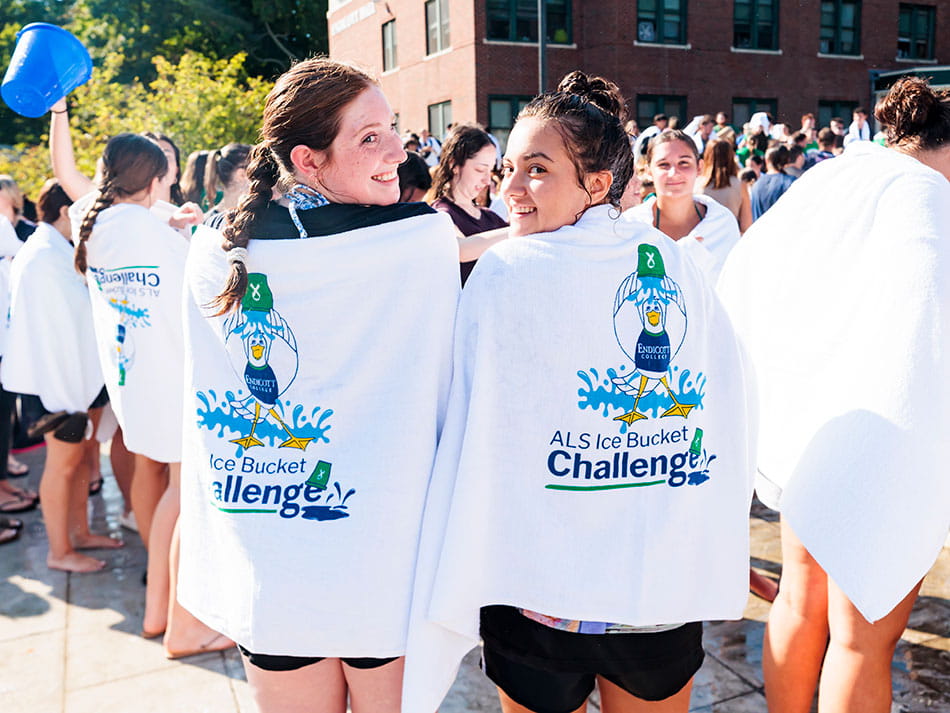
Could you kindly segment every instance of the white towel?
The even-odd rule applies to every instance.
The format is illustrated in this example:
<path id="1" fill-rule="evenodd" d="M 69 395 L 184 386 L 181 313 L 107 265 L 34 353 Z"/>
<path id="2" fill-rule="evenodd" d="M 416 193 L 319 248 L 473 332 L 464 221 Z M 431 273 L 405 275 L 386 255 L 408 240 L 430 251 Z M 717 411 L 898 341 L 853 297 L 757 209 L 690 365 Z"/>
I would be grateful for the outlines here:
<path id="1" fill-rule="evenodd" d="M 187 245 L 178 234 L 145 208 L 130 204 L 119 204 L 100 212 L 87 245 L 87 276 L 100 362 L 111 402 L 129 450 L 160 462 L 174 463 L 181 460 L 181 432 L 183 387 L 182 284 Z"/>
<path id="2" fill-rule="evenodd" d="M 182 471 L 180 601 L 200 619 L 256 653 L 301 656 L 391 657 L 404 654 L 413 577 L 426 490 L 447 400 L 451 369 L 451 341 L 459 289 L 457 245 L 449 216 L 429 213 L 324 237 L 284 240 L 251 240 L 247 264 L 252 275 L 241 309 L 225 317 L 206 317 L 202 309 L 222 288 L 228 273 L 219 232 L 203 226 L 194 233 L 187 271 L 187 356 L 186 448 Z"/>
<path id="3" fill-rule="evenodd" d="M 7 349 L 0 366 L 0 380 L 8 391 L 37 395 L 48 411 L 85 412 L 104 386 L 98 357 L 89 296 L 84 279 L 74 269 L 72 244 L 50 224 L 41 222 L 14 259 L 11 266 L 11 300 Z"/>
<path id="4" fill-rule="evenodd" d="M 0 215 L 0 355 L 4 354 L 7 342 L 8 320 L 10 285 L 10 259 L 16 254 L 23 244 L 17 236 L 14 228 L 6 217 Z"/>
<path id="5" fill-rule="evenodd" d="M 754 401 L 740 351 L 725 313 L 700 271 L 667 237 L 640 223 L 611 219 L 611 207 L 589 209 L 574 226 L 499 243 L 482 257 L 463 293 L 457 321 L 453 386 L 427 504 L 404 689 L 403 710 L 409 713 L 432 713 L 451 684 L 462 655 L 478 642 L 479 607 L 506 603 L 565 619 L 645 625 L 740 617 L 748 595 L 748 516 L 754 468 Z"/>
<path id="6" fill-rule="evenodd" d="M 710 281 L 714 285 L 729 253 L 739 240 L 740 234 L 738 223 L 731 211 L 710 196 L 693 195 L 693 200 L 707 207 L 705 216 L 689 234 L 676 241 L 678 246 L 689 252 L 693 260 L 703 269 Z M 654 195 L 646 201 L 625 211 L 623 215 L 624 219 L 637 221 L 649 225 L 653 225 L 653 206 L 656 200 Z"/>
<path id="7" fill-rule="evenodd" d="M 869 142 L 854 142 L 837 160 L 822 162 L 796 181 L 784 198 L 748 231 L 726 264 L 718 287 L 738 331 L 744 337 L 759 376 L 762 418 L 758 489 L 769 505 L 779 508 L 807 549 L 870 622 L 889 613 L 927 571 L 942 546 L 950 521 L 950 481 L 942 466 L 950 408 L 950 182 L 914 159 Z"/>

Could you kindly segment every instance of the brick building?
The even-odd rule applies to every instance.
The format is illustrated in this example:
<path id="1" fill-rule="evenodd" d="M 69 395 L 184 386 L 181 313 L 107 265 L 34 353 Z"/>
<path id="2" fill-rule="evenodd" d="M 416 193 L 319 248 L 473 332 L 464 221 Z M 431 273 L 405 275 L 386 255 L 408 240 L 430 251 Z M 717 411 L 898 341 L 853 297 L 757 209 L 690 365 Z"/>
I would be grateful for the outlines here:
<path id="1" fill-rule="evenodd" d="M 726 111 L 738 126 L 754 111 L 765 110 L 795 127 L 802 113 L 815 112 L 822 126 L 834 115 L 849 119 L 852 107 L 872 104 L 875 79 L 880 73 L 935 65 L 950 58 L 950 0 L 707 0 L 546 0 L 548 89 L 573 68 L 604 75 L 619 84 L 643 128 L 654 114 L 661 111 L 685 120 L 696 113 Z M 537 0 L 330 0 L 328 16 L 330 56 L 357 61 L 378 73 L 403 130 L 426 127 L 439 136 L 448 122 L 475 119 L 504 139 L 520 106 L 538 92 Z"/>

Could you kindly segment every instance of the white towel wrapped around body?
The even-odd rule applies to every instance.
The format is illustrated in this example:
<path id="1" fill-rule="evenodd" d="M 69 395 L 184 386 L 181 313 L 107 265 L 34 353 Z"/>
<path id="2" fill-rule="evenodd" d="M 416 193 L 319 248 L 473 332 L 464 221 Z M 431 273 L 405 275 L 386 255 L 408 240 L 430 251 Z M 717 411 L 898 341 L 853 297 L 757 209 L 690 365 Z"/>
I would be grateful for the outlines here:
<path id="1" fill-rule="evenodd" d="M 218 232 L 203 225 L 194 233 L 186 277 L 187 388 L 184 459 L 182 469 L 180 600 L 195 615 L 253 652 L 272 655 L 383 658 L 404 654 L 413 580 L 426 489 L 445 410 L 451 373 L 451 342 L 459 288 L 457 245 L 449 216 L 434 211 L 321 237 L 251 240 L 248 249 L 249 286 L 239 309 L 217 318 L 204 308 L 224 287 L 229 269 Z"/>
<path id="2" fill-rule="evenodd" d="M 739 240 L 740 234 L 738 223 L 732 212 L 713 198 L 700 194 L 693 194 L 693 200 L 706 206 L 706 213 L 696 227 L 685 236 L 676 241 L 681 248 L 688 251 L 695 262 L 703 269 L 710 281 L 714 286 L 729 253 Z M 649 225 L 654 224 L 653 207 L 656 201 L 655 195 L 644 202 L 625 211 L 623 215 L 624 219 L 637 221 Z"/>
<path id="3" fill-rule="evenodd" d="M 91 299 L 100 363 L 112 406 L 129 450 L 160 462 L 173 463 L 181 460 L 181 436 L 183 387 L 182 284 L 187 245 L 181 236 L 144 207 L 131 204 L 119 204 L 100 211 L 87 245 L 87 282 Z"/>
<path id="4" fill-rule="evenodd" d="M 611 217 L 612 207 L 600 206 L 588 209 L 575 225 L 499 243 L 482 257 L 463 293 L 457 320 L 453 384 L 426 509 L 404 689 L 403 711 L 432 713 L 448 689 L 463 655 L 478 642 L 479 607 L 505 603 L 558 618 L 639 626 L 740 617 L 748 594 L 748 514 L 754 470 L 754 394 L 741 352 L 723 309 L 699 269 L 673 242 L 649 226 Z"/>
<path id="5" fill-rule="evenodd" d="M 85 412 L 104 386 L 98 357 L 89 295 L 84 279 L 74 269 L 72 244 L 50 224 L 41 222 L 13 260 L 11 267 L 11 299 L 7 348 L 0 366 L 0 377 L 5 389 L 18 393 L 37 395 L 47 411 Z"/>
<path id="6" fill-rule="evenodd" d="M 950 182 L 914 159 L 870 142 L 854 142 L 839 158 L 816 165 L 791 187 L 787 195 L 749 230 L 728 260 L 719 283 L 719 292 L 750 352 L 759 379 L 762 415 L 757 490 L 765 503 L 780 510 L 806 548 L 870 622 L 886 616 L 925 574 L 941 548 L 950 522 L 950 484 L 942 465 L 947 426 L 950 422 Z"/>

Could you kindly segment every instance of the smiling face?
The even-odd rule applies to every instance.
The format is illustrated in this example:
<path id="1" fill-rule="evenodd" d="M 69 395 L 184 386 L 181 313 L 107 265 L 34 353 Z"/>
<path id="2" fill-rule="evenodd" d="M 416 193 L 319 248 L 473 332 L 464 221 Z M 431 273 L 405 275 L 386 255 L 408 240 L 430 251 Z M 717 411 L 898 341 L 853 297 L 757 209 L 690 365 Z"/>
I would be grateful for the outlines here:
<path id="1" fill-rule="evenodd" d="M 555 230 L 565 225 L 572 225 L 591 203 L 591 198 L 578 182 L 577 170 L 569 155 L 563 139 L 553 123 L 532 117 L 519 120 L 511 131 L 503 164 L 502 197 L 508 209 L 511 237 Z"/>
<path id="2" fill-rule="evenodd" d="M 491 184 L 491 170 L 495 164 L 496 152 L 494 144 L 488 144 L 474 154 L 459 167 L 453 168 L 453 178 L 451 182 L 451 193 L 456 202 L 473 200 L 482 191 Z"/>
<path id="3" fill-rule="evenodd" d="M 682 139 L 656 144 L 653 148 L 649 169 L 658 198 L 671 198 L 683 196 L 692 196 L 694 184 L 701 169 L 701 161 L 697 161 L 694 146 L 687 145 Z"/>
<path id="4" fill-rule="evenodd" d="M 394 117 L 391 107 L 380 89 L 372 84 L 341 110 L 338 134 L 326 152 L 315 152 L 315 180 L 303 181 L 314 186 L 332 202 L 374 205 L 387 205 L 397 202 L 400 194 L 397 169 L 407 156 L 395 128 Z"/>

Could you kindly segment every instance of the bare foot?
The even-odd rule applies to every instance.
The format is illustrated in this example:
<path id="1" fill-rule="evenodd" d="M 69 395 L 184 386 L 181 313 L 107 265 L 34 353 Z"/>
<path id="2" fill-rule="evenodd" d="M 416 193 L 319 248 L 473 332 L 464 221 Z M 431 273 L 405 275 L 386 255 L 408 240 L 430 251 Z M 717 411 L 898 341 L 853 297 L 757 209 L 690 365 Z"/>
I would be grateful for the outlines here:
<path id="1" fill-rule="evenodd" d="M 91 533 L 81 535 L 77 535 L 71 538 L 73 546 L 76 550 L 87 549 L 106 548 L 111 549 L 120 548 L 124 546 L 123 540 L 114 539 L 105 535 L 99 535 Z"/>
<path id="2" fill-rule="evenodd" d="M 76 573 L 86 573 L 99 571 L 105 567 L 105 562 L 77 552 L 70 552 L 61 557 L 53 557 L 51 553 L 47 558 L 47 566 L 51 569 L 61 570 Z"/>
<path id="3" fill-rule="evenodd" d="M 226 650 L 235 646 L 234 642 L 224 635 L 202 627 L 203 641 L 193 632 L 188 632 L 192 635 L 178 635 L 174 644 L 169 643 L 167 634 L 164 643 L 165 656 L 169 659 L 178 659 L 200 654 Z"/>

